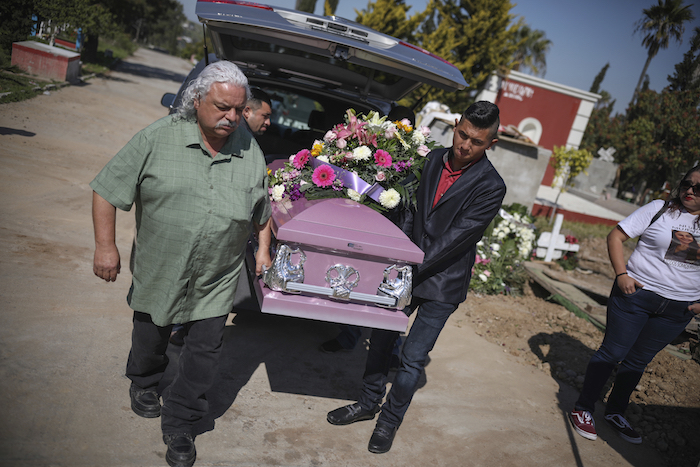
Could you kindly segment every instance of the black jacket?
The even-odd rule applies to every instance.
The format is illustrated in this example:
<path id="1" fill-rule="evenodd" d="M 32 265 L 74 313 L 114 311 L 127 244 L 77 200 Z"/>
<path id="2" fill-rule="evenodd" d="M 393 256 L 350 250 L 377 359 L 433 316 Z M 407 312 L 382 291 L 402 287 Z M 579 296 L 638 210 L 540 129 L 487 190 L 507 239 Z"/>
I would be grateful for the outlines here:
<path id="1" fill-rule="evenodd" d="M 421 182 L 417 192 L 417 208 L 415 213 L 407 218 L 403 230 L 425 253 L 424 262 L 415 268 L 413 282 L 413 296 L 449 303 L 461 303 L 466 297 L 476 252 L 476 244 L 482 237 L 485 230 L 500 208 L 507 189 L 503 180 L 485 155 L 465 172 L 447 191 L 434 208 L 432 207 L 443 165 L 443 156 L 452 148 L 442 148 L 431 151 L 421 176 Z"/>

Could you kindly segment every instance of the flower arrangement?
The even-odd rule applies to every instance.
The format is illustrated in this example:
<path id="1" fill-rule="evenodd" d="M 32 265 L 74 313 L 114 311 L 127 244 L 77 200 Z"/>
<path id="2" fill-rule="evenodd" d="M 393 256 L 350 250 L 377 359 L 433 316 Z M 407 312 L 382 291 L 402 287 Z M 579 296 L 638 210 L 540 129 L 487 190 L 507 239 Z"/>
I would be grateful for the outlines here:
<path id="1" fill-rule="evenodd" d="M 490 294 L 505 294 L 516 295 L 520 293 L 527 279 L 522 263 L 529 259 L 531 252 L 535 245 L 536 236 L 531 216 L 527 215 L 525 206 L 514 204 L 508 207 L 503 207 L 487 229 L 483 237 L 477 244 L 477 252 L 475 264 L 472 270 L 470 289 L 477 293 Z"/>
<path id="2" fill-rule="evenodd" d="M 301 198 L 314 199 L 333 197 L 345 197 L 366 205 L 384 214 L 400 205 L 407 206 L 415 201 L 413 193 L 426 159 L 434 144 L 426 138 L 431 132 L 427 127 L 413 128 L 407 119 L 391 122 L 372 110 L 368 115 L 358 114 L 352 109 L 347 109 L 344 123 L 339 124 L 327 132 L 322 140 L 315 141 L 311 149 L 304 149 L 293 155 L 285 165 L 270 175 L 270 193 L 272 200 L 277 202 L 294 201 Z M 413 173 L 417 177 L 407 184 L 407 178 Z"/>

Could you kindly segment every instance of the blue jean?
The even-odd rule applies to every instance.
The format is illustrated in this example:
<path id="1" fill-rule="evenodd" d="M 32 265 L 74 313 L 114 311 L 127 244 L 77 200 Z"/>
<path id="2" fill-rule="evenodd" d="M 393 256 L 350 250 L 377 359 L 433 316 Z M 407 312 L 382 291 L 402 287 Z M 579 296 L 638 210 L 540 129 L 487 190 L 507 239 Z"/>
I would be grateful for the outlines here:
<path id="1" fill-rule="evenodd" d="M 398 427 L 401 423 L 416 390 L 429 353 L 433 348 L 441 331 L 450 315 L 456 310 L 458 304 L 453 304 L 414 298 L 411 304 L 403 310 L 409 316 L 418 308 L 417 315 L 402 348 L 400 366 L 396 374 L 390 391 L 383 406 L 378 421 L 393 427 Z M 391 360 L 392 350 L 399 333 L 395 331 L 373 329 L 370 340 L 370 346 L 363 378 L 363 388 L 358 401 L 363 408 L 370 409 L 382 403 L 386 390 L 386 384 Z"/>
<path id="2" fill-rule="evenodd" d="M 340 344 L 344 349 L 350 350 L 354 349 L 358 342 L 362 334 L 362 328 L 355 326 L 342 324 L 338 326 L 340 327 L 340 332 L 336 338 L 335 338 Z"/>
<path id="3" fill-rule="evenodd" d="M 603 342 L 588 364 L 582 391 L 575 405 L 575 410 L 585 410 L 592 413 L 603 388 L 615 367 L 620 363 L 606 407 L 606 414 L 623 414 L 628 406 L 630 396 L 640 380 L 647 365 L 655 356 L 660 351 L 682 332 L 694 315 L 687 307 L 693 302 L 666 299 L 652 292 L 640 289 L 629 295 L 625 295 L 615 283 L 608 301 L 606 330 Z"/>

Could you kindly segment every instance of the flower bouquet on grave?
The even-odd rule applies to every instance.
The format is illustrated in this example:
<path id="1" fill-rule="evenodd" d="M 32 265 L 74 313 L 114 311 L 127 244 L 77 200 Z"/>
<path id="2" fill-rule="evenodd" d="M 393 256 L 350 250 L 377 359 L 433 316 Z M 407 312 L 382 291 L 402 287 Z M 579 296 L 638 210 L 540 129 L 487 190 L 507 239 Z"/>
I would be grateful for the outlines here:
<path id="1" fill-rule="evenodd" d="M 336 197 L 348 198 L 368 206 L 389 217 L 390 211 L 415 205 L 415 192 L 426 157 L 435 144 L 427 140 L 430 130 L 426 127 L 414 129 L 407 120 L 392 122 L 373 111 L 366 115 L 358 114 L 352 109 L 347 109 L 345 123 L 337 125 L 326 133 L 323 139 L 315 141 L 311 149 L 304 149 L 290 157 L 290 161 L 270 175 L 270 194 L 273 201 L 287 203 L 304 197 L 309 200 Z"/>

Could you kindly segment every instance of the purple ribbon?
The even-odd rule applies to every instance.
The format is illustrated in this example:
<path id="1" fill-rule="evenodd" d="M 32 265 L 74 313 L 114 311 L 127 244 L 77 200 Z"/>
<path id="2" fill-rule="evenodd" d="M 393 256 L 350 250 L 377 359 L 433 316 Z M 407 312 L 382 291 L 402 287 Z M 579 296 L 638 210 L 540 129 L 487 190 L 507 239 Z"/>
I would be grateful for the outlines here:
<path id="1" fill-rule="evenodd" d="M 377 183 L 371 185 L 363 180 L 357 175 L 351 172 L 329 163 L 318 160 L 316 157 L 310 157 L 310 165 L 315 169 L 324 164 L 330 166 L 333 170 L 337 178 L 341 180 L 344 187 L 352 189 L 362 195 L 366 195 L 375 201 L 379 203 L 379 195 L 386 190 Z"/>

